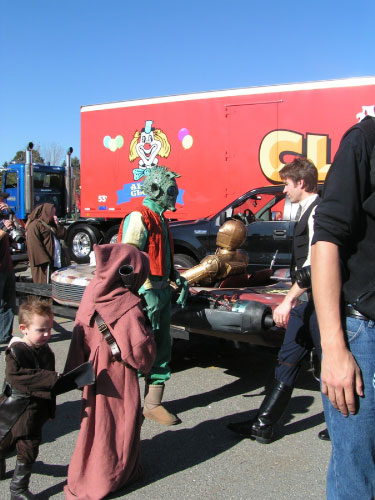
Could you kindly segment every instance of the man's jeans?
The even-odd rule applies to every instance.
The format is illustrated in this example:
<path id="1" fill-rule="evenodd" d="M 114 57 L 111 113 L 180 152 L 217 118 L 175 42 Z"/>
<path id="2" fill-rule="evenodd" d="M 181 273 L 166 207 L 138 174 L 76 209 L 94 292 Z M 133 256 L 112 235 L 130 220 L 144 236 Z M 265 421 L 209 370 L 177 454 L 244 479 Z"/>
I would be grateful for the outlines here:
<path id="1" fill-rule="evenodd" d="M 8 343 L 12 336 L 13 322 L 16 298 L 15 289 L 15 276 L 13 271 L 6 272 L 0 272 L 0 343 Z"/>
<path id="2" fill-rule="evenodd" d="M 348 317 L 346 320 L 347 336 L 351 351 L 361 370 L 364 388 L 364 397 L 358 399 L 357 405 L 359 409 L 356 414 L 345 417 L 332 406 L 328 398 L 323 395 L 324 414 L 332 443 L 332 453 L 327 475 L 327 500 L 371 500 L 375 495 L 375 323 Z"/>

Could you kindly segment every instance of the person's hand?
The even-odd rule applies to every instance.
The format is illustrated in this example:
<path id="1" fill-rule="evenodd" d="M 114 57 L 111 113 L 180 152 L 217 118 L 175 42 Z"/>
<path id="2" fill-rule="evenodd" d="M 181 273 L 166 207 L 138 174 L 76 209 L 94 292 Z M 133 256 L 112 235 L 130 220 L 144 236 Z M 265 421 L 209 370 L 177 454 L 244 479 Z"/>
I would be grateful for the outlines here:
<path id="1" fill-rule="evenodd" d="M 56 215 L 54 215 L 53 217 L 54 223 L 55 221 L 56 227 L 59 223 L 59 221 Z"/>
<path id="2" fill-rule="evenodd" d="M 185 307 L 186 303 L 189 293 L 189 284 L 185 277 L 181 276 L 176 270 L 175 281 L 175 282 L 178 288 L 179 293 L 180 291 L 179 297 L 176 302 L 178 304 L 183 308 Z"/>
<path id="3" fill-rule="evenodd" d="M 6 219 L 4 219 L 3 222 L 3 224 L 8 231 L 10 231 L 12 227 L 12 222 L 10 220 Z"/>
<path id="4" fill-rule="evenodd" d="M 322 393 L 328 397 L 334 407 L 340 411 L 345 416 L 356 413 L 356 395 L 363 396 L 363 384 L 360 370 L 352 354 L 346 347 L 330 346 L 331 347 L 323 351 L 321 370 L 321 387 Z"/>
<path id="5" fill-rule="evenodd" d="M 160 329 L 160 316 L 161 302 L 157 291 L 152 289 L 147 289 L 143 294 L 145 300 L 147 305 L 146 310 L 147 315 L 151 323 L 151 326 L 154 331 Z"/>
<path id="6" fill-rule="evenodd" d="M 290 314 L 290 312 L 296 301 L 295 302 L 284 299 L 283 302 L 276 307 L 273 312 L 273 319 L 275 323 L 275 325 L 279 327 L 286 328 L 289 320 Z"/>

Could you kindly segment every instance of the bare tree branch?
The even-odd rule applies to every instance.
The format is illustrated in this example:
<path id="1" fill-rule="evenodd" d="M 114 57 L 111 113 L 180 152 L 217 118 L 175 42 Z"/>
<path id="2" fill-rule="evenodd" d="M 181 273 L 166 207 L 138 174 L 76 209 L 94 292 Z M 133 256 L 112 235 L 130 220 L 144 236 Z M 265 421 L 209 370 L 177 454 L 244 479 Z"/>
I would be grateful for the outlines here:
<path id="1" fill-rule="evenodd" d="M 46 162 L 49 163 L 48 162 L 52 165 L 61 165 L 62 162 L 64 158 L 64 151 L 63 147 L 59 144 L 55 143 L 51 143 L 43 148 L 43 158 L 44 156 Z"/>

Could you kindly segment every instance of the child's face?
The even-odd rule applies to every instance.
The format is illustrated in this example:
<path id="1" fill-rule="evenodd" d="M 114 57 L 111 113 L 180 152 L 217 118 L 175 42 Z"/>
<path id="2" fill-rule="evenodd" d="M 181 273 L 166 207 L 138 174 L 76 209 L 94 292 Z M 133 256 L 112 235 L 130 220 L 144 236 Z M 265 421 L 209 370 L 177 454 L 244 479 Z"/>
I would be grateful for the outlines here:
<path id="1" fill-rule="evenodd" d="M 47 315 L 43 316 L 36 314 L 34 314 L 28 326 L 24 324 L 19 325 L 22 333 L 27 344 L 34 347 L 39 347 L 45 344 L 49 341 L 51 335 L 51 331 L 53 322 L 53 318 Z"/>

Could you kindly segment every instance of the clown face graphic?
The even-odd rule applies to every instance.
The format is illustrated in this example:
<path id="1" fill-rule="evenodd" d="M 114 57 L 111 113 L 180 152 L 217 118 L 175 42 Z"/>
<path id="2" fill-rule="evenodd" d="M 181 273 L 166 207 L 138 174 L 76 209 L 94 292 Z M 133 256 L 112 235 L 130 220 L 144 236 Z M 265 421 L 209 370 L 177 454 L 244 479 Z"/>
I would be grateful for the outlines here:
<path id="1" fill-rule="evenodd" d="M 149 168 L 157 165 L 158 161 L 158 158 L 156 158 L 162 146 L 161 142 L 155 138 L 153 130 L 146 132 L 145 130 L 141 132 L 140 140 L 136 146 L 136 150 L 140 159 L 139 160 L 139 168 Z"/>
<path id="2" fill-rule="evenodd" d="M 162 130 L 152 127 L 153 121 L 151 120 L 146 120 L 144 128 L 140 131 L 136 131 L 130 145 L 129 154 L 129 159 L 131 162 L 138 159 L 138 167 L 133 169 L 134 180 L 137 181 L 149 173 L 151 168 L 158 165 L 159 159 L 157 156 L 164 158 L 168 157 L 170 153 L 170 145 L 167 136 Z"/>

